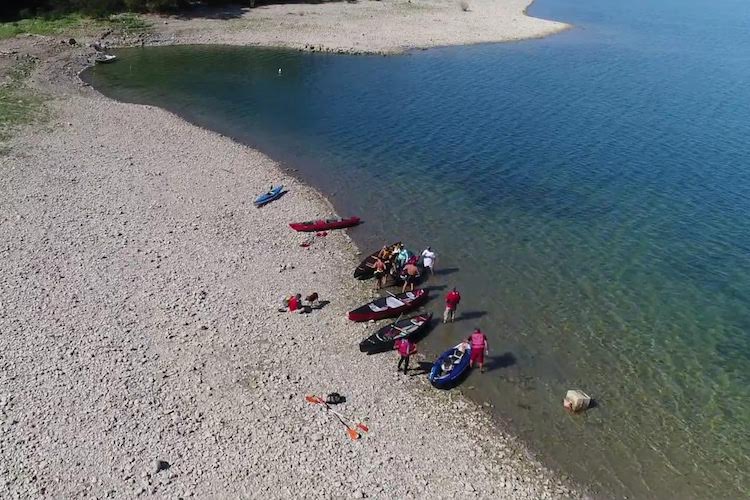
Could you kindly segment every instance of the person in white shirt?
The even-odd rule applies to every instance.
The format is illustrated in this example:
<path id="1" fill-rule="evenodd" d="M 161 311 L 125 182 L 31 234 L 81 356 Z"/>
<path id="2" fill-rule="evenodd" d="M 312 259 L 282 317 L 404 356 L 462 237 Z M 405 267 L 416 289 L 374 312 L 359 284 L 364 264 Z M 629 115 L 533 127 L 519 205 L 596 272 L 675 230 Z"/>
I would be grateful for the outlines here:
<path id="1" fill-rule="evenodd" d="M 423 267 L 427 270 L 429 269 L 430 274 L 434 274 L 434 266 L 436 259 L 436 253 L 432 251 L 431 247 L 428 246 L 422 253 L 421 255 L 423 263 Z"/>

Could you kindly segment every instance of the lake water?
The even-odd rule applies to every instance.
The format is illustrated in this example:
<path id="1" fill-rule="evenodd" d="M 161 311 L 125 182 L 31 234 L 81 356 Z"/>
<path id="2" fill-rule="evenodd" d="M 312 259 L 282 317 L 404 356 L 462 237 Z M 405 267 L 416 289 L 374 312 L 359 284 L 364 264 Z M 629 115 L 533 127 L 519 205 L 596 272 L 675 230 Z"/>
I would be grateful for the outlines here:
<path id="1" fill-rule="evenodd" d="M 542 40 L 418 51 L 396 57 L 331 55 L 233 47 L 171 47 L 121 50 L 118 63 L 94 68 L 84 76 L 104 93 L 122 100 L 157 105 L 265 151 L 330 196 L 341 215 L 360 214 L 367 222 L 350 233 L 366 250 L 399 238 L 418 251 L 429 243 L 439 252 L 437 287 L 457 285 L 462 291 L 464 320 L 433 331 L 424 343 L 427 351 L 439 352 L 478 325 L 488 333 L 493 350 L 487 374 L 473 374 L 462 387 L 475 399 L 492 403 L 498 418 L 506 422 L 549 464 L 588 484 L 598 496 L 624 495 L 640 498 L 738 498 L 750 496 L 750 49 L 750 5 L 746 1 L 672 0 L 543 0 L 531 7 L 530 14 L 574 23 L 571 31 Z M 568 388 L 581 388 L 595 397 L 599 405 L 580 417 L 562 412 L 561 401 Z M 441 310 L 439 299 L 428 307 Z"/>

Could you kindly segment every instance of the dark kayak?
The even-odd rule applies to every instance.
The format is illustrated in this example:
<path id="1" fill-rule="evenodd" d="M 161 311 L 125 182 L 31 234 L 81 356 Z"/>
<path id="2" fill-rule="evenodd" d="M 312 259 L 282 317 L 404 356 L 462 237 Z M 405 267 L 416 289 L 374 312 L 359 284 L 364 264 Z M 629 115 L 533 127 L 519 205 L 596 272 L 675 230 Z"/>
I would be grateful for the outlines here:
<path id="1" fill-rule="evenodd" d="M 420 315 L 394 322 L 380 329 L 375 333 L 361 342 L 359 346 L 361 352 L 374 353 L 385 352 L 393 349 L 396 340 L 406 338 L 413 338 L 426 329 L 429 325 L 432 318 L 432 313 Z"/>
<path id="2" fill-rule="evenodd" d="M 438 388 L 449 388 L 459 382 L 461 378 L 468 370 L 471 354 L 471 348 L 467 343 L 465 351 L 462 354 L 457 348 L 462 344 L 458 344 L 441 355 L 433 365 L 428 378 L 433 385 Z"/>
<path id="3" fill-rule="evenodd" d="M 366 257 L 357 267 L 354 272 L 354 278 L 361 280 L 365 280 L 373 277 L 374 273 L 374 269 L 373 267 L 380 250 L 378 250 Z M 388 246 L 389 249 L 391 249 L 397 244 L 395 243 Z"/>
<path id="4" fill-rule="evenodd" d="M 256 207 L 260 207 L 274 200 L 279 198 L 283 193 L 283 185 L 278 185 L 280 186 L 273 187 L 267 192 L 257 197 L 254 203 Z"/>
<path id="5" fill-rule="evenodd" d="M 428 294 L 427 290 L 423 289 L 415 289 L 414 291 L 380 298 L 370 302 L 348 313 L 348 318 L 353 321 L 360 322 L 383 319 L 398 316 L 403 313 L 412 310 L 416 308 L 426 301 Z"/>

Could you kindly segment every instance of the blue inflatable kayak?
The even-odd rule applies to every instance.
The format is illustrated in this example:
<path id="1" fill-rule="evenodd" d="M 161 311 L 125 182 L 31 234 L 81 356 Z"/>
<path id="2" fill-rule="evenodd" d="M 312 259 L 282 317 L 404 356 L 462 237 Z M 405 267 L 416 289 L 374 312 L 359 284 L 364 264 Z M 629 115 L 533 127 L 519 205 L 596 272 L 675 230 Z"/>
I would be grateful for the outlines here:
<path id="1" fill-rule="evenodd" d="M 279 198 L 283 193 L 283 185 L 278 185 L 280 186 L 273 187 L 267 192 L 257 197 L 254 203 L 258 208 L 274 200 Z"/>
<path id="2" fill-rule="evenodd" d="M 464 344 L 465 349 L 462 353 L 459 347 L 463 344 L 458 344 L 441 355 L 433 365 L 428 378 L 433 385 L 438 388 L 447 388 L 451 387 L 458 382 L 468 369 L 471 356 L 471 348 L 468 344 Z"/>

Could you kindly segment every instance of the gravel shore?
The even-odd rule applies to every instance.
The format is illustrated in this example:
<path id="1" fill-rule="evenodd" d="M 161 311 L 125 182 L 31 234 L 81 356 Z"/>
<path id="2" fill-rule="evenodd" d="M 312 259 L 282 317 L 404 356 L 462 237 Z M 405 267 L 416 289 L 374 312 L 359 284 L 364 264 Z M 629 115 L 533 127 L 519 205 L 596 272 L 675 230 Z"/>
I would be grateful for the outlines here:
<path id="1" fill-rule="evenodd" d="M 463 498 L 565 498 L 579 495 L 531 458 L 524 446 L 496 426 L 485 413 L 456 393 L 432 390 L 424 376 L 396 374 L 394 355 L 363 356 L 356 345 L 375 326 L 350 324 L 344 313 L 373 295 L 370 288 L 350 278 L 358 253 L 344 232 L 335 232 L 302 249 L 304 237 L 288 229 L 287 222 L 333 214 L 330 204 L 315 191 L 287 175 L 268 157 L 159 109 L 110 101 L 74 79 L 84 53 L 61 48 L 58 40 L 35 38 L 32 45 L 43 58 L 34 85 L 48 94 L 52 122 L 18 131 L 2 160 L 0 192 L 0 492 L 2 498 L 178 497 Z M 371 431 L 356 443 L 349 440 L 340 422 L 303 399 L 306 394 L 324 395 L 335 390 L 348 398 L 339 410 L 366 422 Z M 284 294 L 314 292 L 332 303 L 306 316 L 276 311 Z M 281 181 L 290 190 L 283 198 L 259 210 L 251 202 L 258 193 Z"/>
<path id="2" fill-rule="evenodd" d="M 548 36 L 571 27 L 564 23 L 526 16 L 525 12 L 532 0 L 397 0 L 378 1 L 366 0 L 357 2 L 288 3 L 264 5 L 253 9 L 230 7 L 223 10 L 211 10 L 202 15 L 200 11 L 189 17 L 181 16 L 151 16 L 158 33 L 144 39 L 147 44 L 162 43 L 219 44 L 277 46 L 308 50 L 354 53 L 395 53 L 417 48 L 509 41 Z M 462 9 L 465 1 L 467 11 Z"/>

